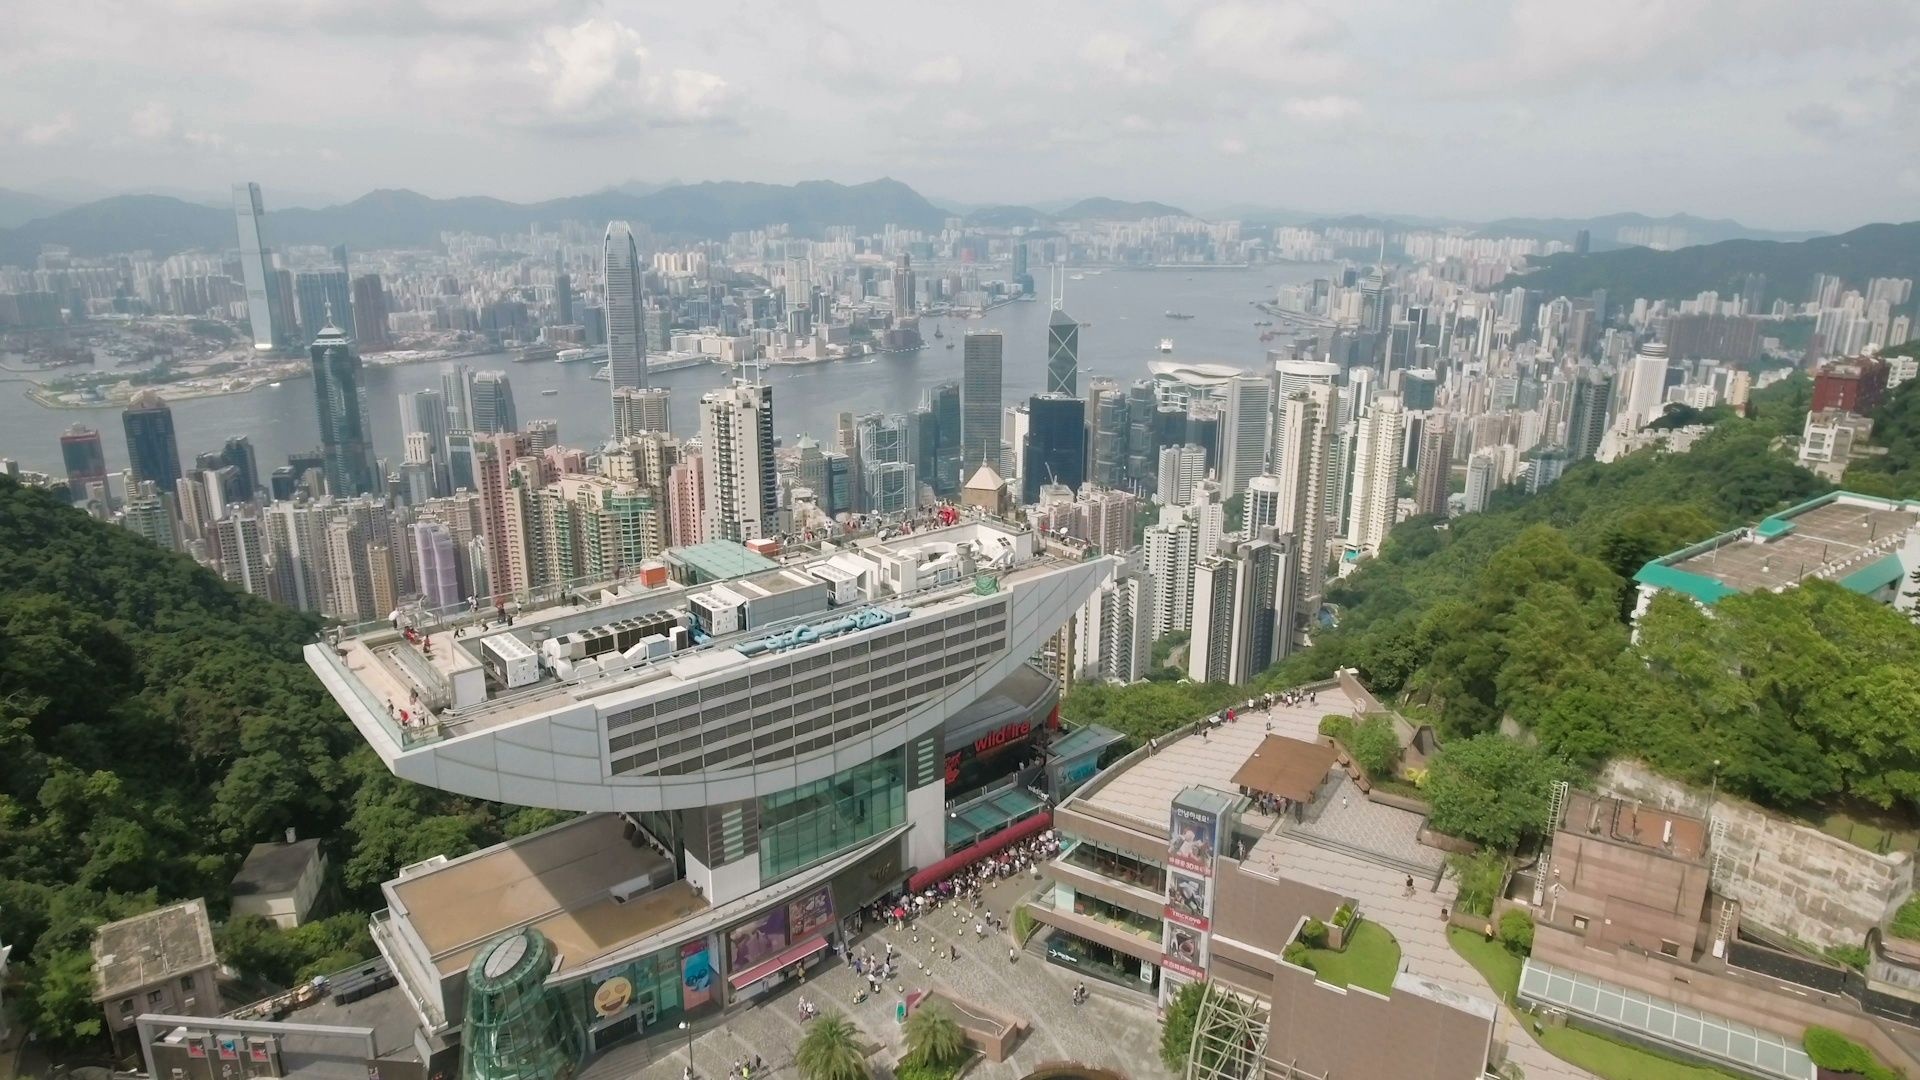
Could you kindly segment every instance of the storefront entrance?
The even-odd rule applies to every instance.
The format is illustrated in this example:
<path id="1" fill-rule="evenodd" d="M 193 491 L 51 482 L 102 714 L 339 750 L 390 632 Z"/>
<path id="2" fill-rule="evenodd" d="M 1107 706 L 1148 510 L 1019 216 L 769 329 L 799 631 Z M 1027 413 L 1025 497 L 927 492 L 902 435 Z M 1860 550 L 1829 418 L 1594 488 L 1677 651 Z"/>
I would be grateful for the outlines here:
<path id="1" fill-rule="evenodd" d="M 1055 927 L 1046 941 L 1046 954 L 1049 962 L 1112 985 L 1148 995 L 1156 994 L 1160 972 L 1158 966 Z"/>

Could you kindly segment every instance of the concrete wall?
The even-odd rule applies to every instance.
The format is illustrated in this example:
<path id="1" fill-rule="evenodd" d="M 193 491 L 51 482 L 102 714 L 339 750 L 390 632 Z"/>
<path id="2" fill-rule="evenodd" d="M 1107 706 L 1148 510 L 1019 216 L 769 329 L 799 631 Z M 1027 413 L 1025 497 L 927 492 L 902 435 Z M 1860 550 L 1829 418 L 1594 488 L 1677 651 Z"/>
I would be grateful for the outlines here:
<path id="1" fill-rule="evenodd" d="M 1726 827 L 1718 852 L 1722 857 L 1715 890 L 1740 903 L 1743 920 L 1820 946 L 1860 944 L 1868 930 L 1881 922 L 1913 886 L 1911 858 L 1904 853 L 1881 856 L 1815 830 L 1783 820 L 1736 799 L 1722 797 L 1713 802 L 1710 818 Z M 1698 814 L 1708 813 L 1708 793 L 1656 774 L 1639 763 L 1615 761 L 1603 773 L 1597 786 L 1605 793 Z"/>

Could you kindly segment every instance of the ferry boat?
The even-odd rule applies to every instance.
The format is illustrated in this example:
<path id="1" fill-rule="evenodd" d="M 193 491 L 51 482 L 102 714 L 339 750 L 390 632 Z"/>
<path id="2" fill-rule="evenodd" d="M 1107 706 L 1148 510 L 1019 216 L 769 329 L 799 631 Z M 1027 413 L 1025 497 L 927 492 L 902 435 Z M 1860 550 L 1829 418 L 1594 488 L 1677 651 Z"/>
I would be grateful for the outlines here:
<path id="1" fill-rule="evenodd" d="M 559 350 L 553 345 L 542 343 L 538 343 L 525 346 L 516 351 L 514 358 L 515 362 L 549 362 L 556 361 L 559 356 Z"/>
<path id="2" fill-rule="evenodd" d="M 586 360 L 601 361 L 606 360 L 606 350 L 602 348 L 570 348 L 558 352 L 554 359 L 559 363 L 572 363 Z"/>
<path id="3" fill-rule="evenodd" d="M 558 389 L 548 388 L 540 391 L 542 396 L 556 396 L 560 393 Z"/>
<path id="4" fill-rule="evenodd" d="M 1194 318 L 1194 314 L 1168 310 L 1163 313 L 1167 319 L 1185 320 Z"/>
<path id="5" fill-rule="evenodd" d="M 1159 351 L 1164 354 L 1173 352 L 1174 344 L 1173 339 L 1169 338 L 1162 338 L 1159 343 Z"/>

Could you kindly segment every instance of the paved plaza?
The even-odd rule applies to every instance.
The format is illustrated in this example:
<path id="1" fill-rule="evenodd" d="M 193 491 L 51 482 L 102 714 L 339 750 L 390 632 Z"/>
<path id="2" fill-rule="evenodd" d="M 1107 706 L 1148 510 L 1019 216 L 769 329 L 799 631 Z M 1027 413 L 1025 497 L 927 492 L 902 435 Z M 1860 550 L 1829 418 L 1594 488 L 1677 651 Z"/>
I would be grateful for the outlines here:
<path id="1" fill-rule="evenodd" d="M 978 1080 L 1018 1080 L 1045 1062 L 1074 1061 L 1109 1069 L 1136 1080 L 1172 1080 L 1158 1058 L 1159 1025 L 1151 998 L 1078 977 L 1071 971 L 1048 962 L 1037 950 L 1021 952 L 1010 964 L 1011 935 L 988 931 L 983 941 L 975 935 L 976 909 L 963 905 L 926 915 L 904 931 L 872 930 L 855 940 L 853 948 L 882 952 L 889 941 L 903 957 L 901 975 L 878 996 L 855 1005 L 854 994 L 863 983 L 840 961 L 818 969 L 804 983 L 782 987 L 770 999 L 696 1032 L 692 1048 L 700 1080 L 724 1080 L 734 1060 L 760 1054 L 772 1080 L 798 1080 L 792 1057 L 805 1030 L 797 1012 L 802 996 L 826 1011 L 843 1011 L 877 1050 L 869 1058 L 877 1077 L 905 1051 L 894 1009 L 905 993 L 934 988 L 1026 1021 L 1031 1027 L 1005 1063 L 978 1062 L 967 1075 Z M 582 1072 L 583 1080 L 641 1077 L 645 1080 L 681 1080 L 687 1061 L 686 1042 L 667 1036 L 613 1049 Z M 1014 904 L 1041 884 L 1031 876 L 998 881 L 984 890 L 981 908 L 1009 925 Z M 1084 1005 L 1071 1004 L 1072 987 L 1084 981 L 1093 995 Z M 958 960 L 944 958 L 949 944 L 958 950 Z"/>

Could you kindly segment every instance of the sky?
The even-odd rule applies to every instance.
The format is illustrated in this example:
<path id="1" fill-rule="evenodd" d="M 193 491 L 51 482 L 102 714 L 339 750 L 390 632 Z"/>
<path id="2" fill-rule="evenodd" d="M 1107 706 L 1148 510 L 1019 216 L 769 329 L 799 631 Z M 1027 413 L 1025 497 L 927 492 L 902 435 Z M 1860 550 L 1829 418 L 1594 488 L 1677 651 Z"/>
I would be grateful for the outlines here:
<path id="1" fill-rule="evenodd" d="M 1909 0 L 978 0 L 960 5 L 897 0 L 187 0 L 10 0 L 0 55 L 0 186 L 79 198 L 115 190 L 225 191 L 234 180 L 259 180 L 267 190 L 349 198 L 378 187 L 528 200 L 581 193 L 629 180 L 861 181 L 891 175 L 933 198 L 968 203 L 1033 202 L 1093 195 L 1166 201 L 1200 213 L 1241 205 L 1468 218 L 1682 211 L 1769 227 L 1833 229 L 1920 217 L 1920 3 Z"/>

